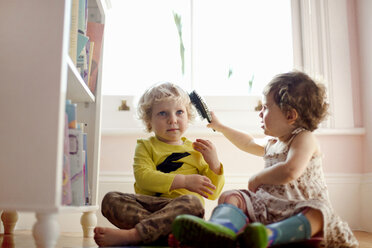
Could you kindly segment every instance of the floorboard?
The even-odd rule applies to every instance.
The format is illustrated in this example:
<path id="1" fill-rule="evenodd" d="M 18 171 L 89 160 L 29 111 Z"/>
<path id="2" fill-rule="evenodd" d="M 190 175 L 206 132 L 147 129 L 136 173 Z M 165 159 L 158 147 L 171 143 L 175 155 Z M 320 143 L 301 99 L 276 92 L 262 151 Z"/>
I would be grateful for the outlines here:
<path id="1" fill-rule="evenodd" d="M 31 231 L 25 230 L 26 231 L 20 230 L 16 230 L 14 235 L 8 235 L 0 234 L 0 244 L 1 244 L 0 248 L 36 248 L 32 235 Z M 96 248 L 98 247 L 94 242 L 93 238 L 83 238 L 81 233 L 62 233 L 59 238 L 56 248 Z M 359 231 L 354 231 L 355 234 L 360 243 L 360 248 L 372 248 L 372 233 L 363 232 Z"/>

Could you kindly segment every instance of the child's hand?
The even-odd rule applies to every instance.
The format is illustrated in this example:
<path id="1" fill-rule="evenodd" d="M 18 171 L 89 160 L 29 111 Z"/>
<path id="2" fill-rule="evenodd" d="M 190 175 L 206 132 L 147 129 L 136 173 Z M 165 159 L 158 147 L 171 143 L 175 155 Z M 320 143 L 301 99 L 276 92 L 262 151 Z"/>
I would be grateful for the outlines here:
<path id="1" fill-rule="evenodd" d="M 213 194 L 213 190 L 217 189 L 216 188 L 208 177 L 196 174 L 192 174 L 194 175 L 185 175 L 185 188 L 190 191 L 197 193 L 206 198 L 208 198 L 208 197 L 207 193 L 211 195 Z"/>
<path id="2" fill-rule="evenodd" d="M 206 126 L 209 128 L 211 128 L 216 131 L 221 131 L 221 128 L 222 124 L 218 119 L 216 115 L 215 115 L 213 111 L 210 111 L 212 119 L 211 123 L 210 123 Z"/>
<path id="3" fill-rule="evenodd" d="M 261 184 L 259 183 L 256 175 L 255 175 L 251 177 L 248 182 L 248 189 L 253 192 L 256 192 L 258 188 Z"/>
<path id="4" fill-rule="evenodd" d="M 202 154 L 204 159 L 208 164 L 211 169 L 217 174 L 220 174 L 220 162 L 217 155 L 217 151 L 214 145 L 211 141 L 202 139 L 196 139 L 196 140 L 193 144 L 193 148 L 197 151 L 198 151 Z"/>

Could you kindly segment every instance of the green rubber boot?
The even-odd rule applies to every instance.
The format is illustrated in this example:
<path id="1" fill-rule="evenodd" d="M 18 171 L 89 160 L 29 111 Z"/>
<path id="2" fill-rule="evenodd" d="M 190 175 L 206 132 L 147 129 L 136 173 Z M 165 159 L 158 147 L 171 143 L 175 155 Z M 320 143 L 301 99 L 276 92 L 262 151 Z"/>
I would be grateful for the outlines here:
<path id="1" fill-rule="evenodd" d="M 240 247 L 261 248 L 266 248 L 268 245 L 268 236 L 266 226 L 260 223 L 251 223 L 246 226 L 243 231 L 237 235 L 237 243 L 238 241 Z"/>
<path id="2" fill-rule="evenodd" d="M 174 221 L 172 225 L 172 231 L 177 240 L 181 242 L 182 245 L 187 245 L 195 247 L 236 247 L 236 232 L 246 225 L 247 218 L 241 210 L 234 206 L 229 204 L 220 204 L 215 208 L 209 221 L 204 220 L 195 216 L 189 215 L 179 215 Z"/>

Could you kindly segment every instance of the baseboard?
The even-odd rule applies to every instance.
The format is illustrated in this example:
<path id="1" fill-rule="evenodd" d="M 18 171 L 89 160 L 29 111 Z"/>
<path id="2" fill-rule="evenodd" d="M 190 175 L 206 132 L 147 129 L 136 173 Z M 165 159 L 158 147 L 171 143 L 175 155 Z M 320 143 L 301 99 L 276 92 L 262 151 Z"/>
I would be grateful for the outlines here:
<path id="1" fill-rule="evenodd" d="M 369 232 L 372 232 L 372 213 L 371 209 L 372 203 L 372 173 L 368 173 L 363 175 L 362 178 L 360 191 L 361 213 L 361 230 Z"/>
<path id="2" fill-rule="evenodd" d="M 330 198 L 332 204 L 337 214 L 341 216 L 341 218 L 348 222 L 352 229 L 361 230 L 369 230 L 369 222 L 362 218 L 361 209 L 365 206 L 366 212 L 370 205 L 364 205 L 372 202 L 366 197 L 362 197 L 360 189 L 364 187 L 364 195 L 372 195 L 372 174 L 357 174 L 335 173 L 329 173 L 325 175 L 325 179 L 328 186 Z M 109 188 L 126 192 L 133 192 L 134 177 L 131 173 L 103 172 L 100 177 L 100 192 L 103 194 L 102 190 L 109 190 Z M 248 174 L 243 174 L 229 174 L 225 175 L 225 182 L 224 191 L 232 189 L 242 189 L 247 187 L 248 178 L 252 175 Z M 210 216 L 212 210 L 217 205 L 217 201 L 206 200 L 205 209 L 206 207 L 206 217 Z"/>
<path id="3" fill-rule="evenodd" d="M 348 222 L 351 228 L 355 230 L 360 230 L 372 232 L 372 211 L 369 210 L 372 203 L 372 173 L 366 174 L 341 174 L 333 173 L 324 175 L 329 189 L 330 197 L 333 206 L 338 215 L 343 219 Z M 134 178 L 132 173 L 114 172 L 101 172 L 99 180 L 99 189 L 98 202 L 100 202 L 106 193 L 114 190 L 124 192 L 133 193 Z M 81 232 L 80 219 L 81 214 L 63 214 L 59 214 L 60 232 Z M 224 190 L 246 188 L 247 186 L 247 181 L 250 176 L 249 174 L 227 174 L 225 177 L 225 182 Z M 31 229 L 35 221 L 35 214 L 25 213 L 19 213 L 19 219 L 15 229 Z M 206 217 L 208 217 L 213 209 L 217 205 L 217 201 L 212 201 L 206 200 Z M 98 225 L 103 226 L 112 226 L 101 214 L 98 210 L 97 215 Z"/>
<path id="4" fill-rule="evenodd" d="M 361 174 L 355 173 L 351 174 L 343 173 L 325 173 L 325 177 L 327 184 L 332 184 L 336 183 L 336 184 L 340 182 L 350 184 L 359 183 L 363 182 L 364 183 L 372 183 L 372 173 L 366 174 Z M 135 181 L 133 174 L 134 173 L 128 172 L 105 171 L 100 173 L 100 177 L 99 179 L 100 183 L 134 183 Z M 248 179 L 253 174 L 243 173 L 231 173 L 229 174 L 225 174 L 225 181 L 231 184 L 243 184 L 247 183 Z"/>

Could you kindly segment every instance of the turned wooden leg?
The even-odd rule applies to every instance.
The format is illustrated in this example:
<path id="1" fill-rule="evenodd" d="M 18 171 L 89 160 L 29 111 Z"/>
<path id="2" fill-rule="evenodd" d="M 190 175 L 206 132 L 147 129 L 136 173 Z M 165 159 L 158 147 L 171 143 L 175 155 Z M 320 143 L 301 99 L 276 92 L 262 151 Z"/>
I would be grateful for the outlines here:
<path id="1" fill-rule="evenodd" d="M 84 212 L 81 217 L 80 222 L 81 223 L 84 235 L 84 237 L 88 238 L 89 237 L 93 237 L 94 235 L 94 229 L 97 224 L 97 217 L 94 210 L 89 212 Z"/>
<path id="2" fill-rule="evenodd" d="M 59 236 L 59 224 L 57 220 L 57 214 L 55 213 L 36 213 L 36 217 L 37 221 L 34 225 L 33 228 L 33 234 L 35 241 L 36 246 L 39 248 L 46 248 L 55 247 L 57 243 L 57 240 Z"/>
<path id="3" fill-rule="evenodd" d="M 3 235 L 3 239 L 1 244 L 1 248 L 15 248 L 14 235 L 10 234 L 6 235 Z"/>
<path id="4" fill-rule="evenodd" d="M 4 211 L 1 216 L 1 219 L 3 223 L 4 229 L 4 234 L 12 234 L 14 233 L 14 229 L 17 221 L 18 221 L 18 213 L 15 211 Z"/>

